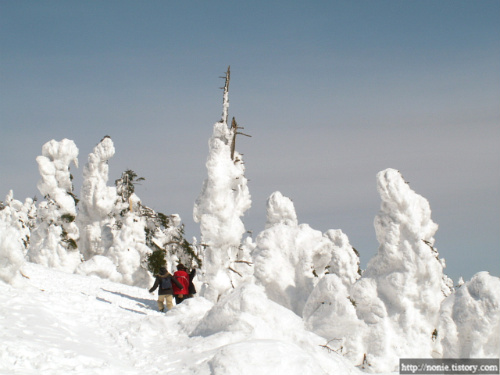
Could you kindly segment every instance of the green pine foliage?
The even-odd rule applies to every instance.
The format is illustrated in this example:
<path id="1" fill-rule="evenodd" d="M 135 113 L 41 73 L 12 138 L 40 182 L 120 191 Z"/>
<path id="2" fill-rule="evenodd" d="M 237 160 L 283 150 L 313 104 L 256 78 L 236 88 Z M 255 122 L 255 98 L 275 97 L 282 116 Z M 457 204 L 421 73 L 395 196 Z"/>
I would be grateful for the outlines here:
<path id="1" fill-rule="evenodd" d="M 161 267 L 165 267 L 166 263 L 165 254 L 166 256 L 166 251 L 163 249 L 158 248 L 152 252 L 148 257 L 148 261 L 147 265 L 148 269 L 153 275 L 157 275 L 158 274 Z"/>
<path id="2" fill-rule="evenodd" d="M 184 224 L 176 226 L 173 216 L 166 215 L 144 205 L 139 202 L 138 207 L 138 211 L 134 213 L 145 219 L 145 233 L 146 245 L 150 248 L 151 252 L 147 257 L 147 264 L 144 266 L 153 274 L 157 274 L 162 266 L 165 266 L 168 258 L 181 260 L 188 266 L 196 266 L 201 267 L 202 262 L 195 249 L 184 237 Z M 117 193 L 121 198 L 122 203 L 126 203 L 134 193 L 136 185 L 146 178 L 140 177 L 132 170 L 127 170 L 122 173 L 121 178 L 115 181 Z M 115 225 L 119 230 L 121 221 L 118 216 Z M 120 212 L 120 216 L 124 216 L 128 209 L 127 207 Z"/>
<path id="3" fill-rule="evenodd" d="M 135 186 L 140 182 L 145 180 L 145 178 L 139 176 L 133 171 L 129 169 L 122 173 L 122 175 L 120 179 L 115 180 L 115 184 L 117 189 L 117 194 L 121 197 L 123 202 L 127 202 L 132 194 L 135 192 Z"/>

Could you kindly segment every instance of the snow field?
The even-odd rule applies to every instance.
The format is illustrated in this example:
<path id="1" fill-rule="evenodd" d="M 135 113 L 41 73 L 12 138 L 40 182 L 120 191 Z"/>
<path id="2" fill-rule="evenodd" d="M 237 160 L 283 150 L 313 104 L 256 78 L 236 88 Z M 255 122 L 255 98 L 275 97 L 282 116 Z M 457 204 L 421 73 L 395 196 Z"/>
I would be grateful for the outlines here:
<path id="1" fill-rule="evenodd" d="M 254 285 L 242 286 L 215 305 L 201 297 L 190 299 L 165 314 L 157 311 L 156 298 L 143 289 L 93 277 L 65 273 L 27 262 L 22 268 L 23 274 L 29 278 L 18 276 L 11 285 L 0 282 L 0 374 L 169 374 L 249 374 L 254 373 L 302 374 L 359 373 L 345 359 L 320 347 L 326 341 L 305 330 L 301 319 L 285 308 L 267 299 L 262 289 Z"/>

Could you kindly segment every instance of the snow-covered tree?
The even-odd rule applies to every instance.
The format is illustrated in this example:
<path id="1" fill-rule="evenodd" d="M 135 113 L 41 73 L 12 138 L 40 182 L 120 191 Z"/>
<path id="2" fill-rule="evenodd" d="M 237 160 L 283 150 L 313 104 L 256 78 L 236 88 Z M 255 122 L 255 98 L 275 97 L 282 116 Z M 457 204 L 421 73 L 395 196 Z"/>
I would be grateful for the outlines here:
<path id="1" fill-rule="evenodd" d="M 375 219 L 375 228 L 378 241 L 380 245 L 376 256 L 370 260 L 361 280 L 354 285 L 351 291 L 351 296 L 356 303 L 357 314 L 367 325 L 368 329 L 365 333 L 365 347 L 359 355 L 366 353 L 368 363 L 382 371 L 391 371 L 395 369 L 400 357 L 432 357 L 432 336 L 437 326 L 440 306 L 445 296 L 451 294 L 450 283 L 443 271 L 445 267 L 444 260 L 439 259 L 437 251 L 434 247 L 434 235 L 439 227 L 431 220 L 431 210 L 427 200 L 412 190 L 399 171 L 392 169 L 387 169 L 377 174 L 377 188 L 382 200 L 380 212 Z"/>
<path id="2" fill-rule="evenodd" d="M 77 268 L 77 273 L 97 276 L 132 285 L 144 286 L 149 284 L 151 276 L 147 271 L 156 272 L 150 265 L 159 263 L 166 264 L 168 259 L 172 264 L 179 259 L 189 244 L 183 238 L 183 228 L 179 215 L 167 216 L 143 205 L 135 192 L 135 186 L 144 179 L 131 170 L 124 171 L 121 177 L 115 181 L 115 186 L 107 186 L 109 171 L 108 161 L 116 153 L 111 137 L 105 136 L 89 156 L 83 172 L 82 197 L 78 218 L 81 236 L 79 244 L 86 261 Z M 151 257 L 155 254 L 153 262 Z"/>
<path id="3" fill-rule="evenodd" d="M 184 226 L 179 215 L 175 214 L 168 216 L 162 213 L 157 212 L 151 208 L 140 205 L 141 214 L 146 220 L 145 230 L 146 236 L 146 245 L 150 248 L 151 252 L 148 256 L 148 270 L 154 274 L 158 273 L 160 267 L 164 266 L 168 269 L 174 271 L 177 264 L 182 262 L 188 269 L 201 266 L 202 262 L 199 256 L 199 250 L 197 246 L 189 243 L 184 237 Z"/>
<path id="4" fill-rule="evenodd" d="M 212 135 L 209 141 L 209 156 L 206 164 L 208 176 L 195 203 L 193 214 L 195 222 L 200 223 L 202 245 L 206 247 L 203 262 L 204 283 L 200 294 L 211 301 L 217 301 L 219 297 L 242 281 L 250 268 L 247 263 L 250 259 L 241 246 L 245 228 L 241 218 L 251 205 L 251 200 L 246 178 L 244 174 L 245 170 L 241 154 L 234 150 L 234 143 L 238 128 L 233 120 L 233 127 L 229 127 L 227 122 L 229 102 L 228 96 L 229 78 L 229 68 L 226 75 L 226 82 L 224 90 L 222 119 L 214 125 Z"/>
<path id="5" fill-rule="evenodd" d="M 400 357 L 433 357 L 433 337 L 438 324 L 440 305 L 444 298 L 451 293 L 451 282 L 443 272 L 445 265 L 434 247 L 434 236 L 438 227 L 431 219 L 431 211 L 428 201 L 413 191 L 397 170 L 387 169 L 377 174 L 377 187 L 382 200 L 380 211 L 375 220 L 375 227 L 379 246 L 378 253 L 368 264 L 363 276 L 352 285 L 339 277 L 326 279 L 309 303 L 308 322 L 310 328 L 329 339 L 340 339 L 345 353 L 355 363 L 376 371 L 394 371 Z"/>
<path id="6" fill-rule="evenodd" d="M 111 208 L 110 202 L 106 201 L 104 207 L 111 210 L 108 218 L 103 220 L 108 224 L 104 227 L 106 231 L 102 255 L 96 254 L 76 270 L 79 274 L 95 275 L 126 284 L 144 287 L 150 284 L 151 276 L 147 269 L 147 257 L 152 252 L 146 244 L 146 219 L 141 214 L 141 205 L 139 197 L 134 193 L 135 175 L 133 171 L 128 170 L 123 173 L 121 178 L 115 181 L 116 189 L 103 189 L 106 196 L 112 199 L 114 190 L 121 192 L 115 195 L 114 204 Z M 110 142 L 105 140 L 108 146 L 106 155 L 111 155 Z M 134 178 L 129 178 L 133 174 Z"/>
<path id="7" fill-rule="evenodd" d="M 115 150 L 113 142 L 110 137 L 106 136 L 94 147 L 93 152 L 89 154 L 88 161 L 83 170 L 83 179 L 77 221 L 80 231 L 79 248 L 85 260 L 89 260 L 95 255 L 101 255 L 112 245 L 112 237 L 111 228 L 114 221 L 112 217 L 113 213 L 118 197 L 114 186 L 107 186 L 109 175 L 109 168 L 108 161 L 115 154 Z"/>
<path id="8" fill-rule="evenodd" d="M 17 272 L 24 262 L 24 257 L 27 251 L 30 240 L 31 229 L 33 225 L 36 208 L 32 199 L 27 198 L 24 203 L 14 199 L 12 189 L 6 197 L 4 202 L 0 202 L 0 280 L 8 282 L 15 278 Z"/>
<path id="9" fill-rule="evenodd" d="M 37 186 L 45 200 L 40 202 L 38 207 L 36 228 L 34 229 L 28 254 L 28 259 L 32 262 L 67 271 L 72 273 L 81 261 L 81 256 L 77 247 L 77 243 L 79 236 L 79 231 L 75 222 L 77 201 L 73 191 L 72 176 L 70 172 L 70 164 L 74 163 L 78 168 L 78 149 L 72 140 L 64 139 L 59 142 L 52 140 L 42 146 L 42 155 L 37 157 L 41 178 Z"/>
<path id="10" fill-rule="evenodd" d="M 116 191 L 118 195 L 121 199 L 123 203 L 129 203 L 131 208 L 132 203 L 130 200 L 135 192 L 135 185 L 142 181 L 146 179 L 142 177 L 139 177 L 134 171 L 130 170 L 125 170 L 122 174 L 121 178 L 116 180 L 115 183 L 116 187 Z"/>
<path id="11" fill-rule="evenodd" d="M 266 293 L 270 299 L 294 311 L 297 315 L 302 316 L 306 301 L 320 278 L 338 268 L 343 268 L 339 272 L 343 278 L 349 280 L 357 278 L 359 260 L 348 243 L 347 237 L 340 231 L 330 231 L 324 234 L 319 231 L 313 229 L 307 224 L 298 224 L 293 202 L 279 192 L 274 192 L 267 201 L 267 216 L 266 229 L 258 235 L 255 242 L 256 246 L 252 253 L 255 268 L 254 275 L 257 282 L 265 287 Z M 341 253 L 345 249 L 346 254 Z"/>
<path id="12" fill-rule="evenodd" d="M 487 272 L 479 272 L 469 281 L 462 285 L 442 303 L 440 317 L 435 339 L 438 344 L 436 350 L 445 358 L 500 358 L 500 278 L 492 276 Z"/>

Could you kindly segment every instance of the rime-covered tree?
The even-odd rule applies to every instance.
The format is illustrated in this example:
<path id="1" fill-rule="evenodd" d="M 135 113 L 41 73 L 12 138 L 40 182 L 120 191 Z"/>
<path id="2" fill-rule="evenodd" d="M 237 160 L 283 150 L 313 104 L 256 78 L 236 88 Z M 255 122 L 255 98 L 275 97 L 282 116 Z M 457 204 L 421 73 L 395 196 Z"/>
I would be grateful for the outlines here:
<path id="1" fill-rule="evenodd" d="M 105 136 L 89 156 L 83 172 L 82 197 L 78 218 L 81 234 L 80 245 L 86 261 L 78 267 L 77 272 L 81 274 L 93 275 L 132 285 L 144 286 L 149 284 L 151 276 L 148 271 L 158 272 L 158 264 L 173 263 L 182 258 L 187 261 L 184 250 L 192 250 L 189 244 L 183 237 L 183 226 L 178 215 L 164 215 L 142 204 L 135 192 L 136 185 L 144 179 L 131 170 L 124 171 L 119 179 L 115 180 L 115 186 L 107 186 L 109 171 L 108 161 L 116 153 L 111 137 Z"/>
<path id="2" fill-rule="evenodd" d="M 441 306 L 438 326 L 436 330 L 434 339 L 436 343 L 435 352 L 444 358 L 498 358 L 500 354 L 500 278 L 492 276 L 487 272 L 479 272 L 469 281 L 459 286 L 456 291 L 445 299 Z"/>
<path id="3" fill-rule="evenodd" d="M 33 226 L 36 212 L 36 208 L 33 200 L 29 198 L 23 203 L 14 199 L 12 189 L 6 197 L 4 202 L 0 202 L 0 280 L 7 282 L 13 281 L 24 261 L 24 257 L 30 242 L 31 230 Z"/>
<path id="4" fill-rule="evenodd" d="M 439 227 L 432 221 L 430 207 L 427 200 L 413 191 L 397 170 L 387 169 L 377 174 L 377 187 L 382 201 L 380 210 L 375 220 L 375 229 L 379 244 L 378 253 L 370 261 L 362 277 L 353 283 L 342 281 L 340 277 L 326 278 L 323 283 L 319 283 L 308 302 L 309 308 L 306 318 L 309 328 L 328 339 L 338 338 L 345 354 L 355 363 L 378 372 L 394 371 L 397 367 L 399 358 L 406 357 L 432 358 L 434 345 L 433 338 L 437 327 L 441 303 L 451 292 L 451 281 L 443 272 L 445 264 L 434 247 L 434 235 Z"/>
<path id="5" fill-rule="evenodd" d="M 267 216 L 266 229 L 258 235 L 255 241 L 256 246 L 252 253 L 255 270 L 254 275 L 257 282 L 265 287 L 266 293 L 270 299 L 294 311 L 297 315 L 302 316 L 306 301 L 320 279 L 329 272 L 338 272 L 342 278 L 353 282 L 358 276 L 359 259 L 350 246 L 347 237 L 340 231 L 331 230 L 324 234 L 319 231 L 313 229 L 307 224 L 298 224 L 293 202 L 279 192 L 274 192 L 267 201 Z"/>
<path id="6" fill-rule="evenodd" d="M 202 262 L 199 256 L 199 249 L 195 246 L 189 243 L 184 237 L 184 226 L 181 222 L 181 218 L 176 214 L 168 216 L 162 213 L 159 213 L 150 208 L 145 206 L 141 206 L 141 216 L 146 217 L 146 224 L 145 228 L 146 234 L 146 244 L 150 248 L 151 252 L 148 258 L 148 270 L 154 274 L 158 273 L 160 267 L 165 266 L 170 270 L 174 271 L 176 264 L 180 263 L 184 264 L 187 268 L 200 267 Z"/>
<path id="7" fill-rule="evenodd" d="M 37 186 L 44 199 L 38 206 L 36 226 L 34 229 L 27 258 L 32 262 L 67 271 L 72 273 L 81 261 L 81 255 L 77 247 L 77 243 L 79 236 L 79 231 L 75 221 L 77 200 L 73 192 L 72 176 L 70 172 L 70 164 L 74 163 L 78 168 L 78 149 L 72 140 L 64 139 L 59 142 L 52 140 L 42 146 L 42 155 L 37 157 L 41 178 Z"/>
<path id="8" fill-rule="evenodd" d="M 110 137 L 106 136 L 94 147 L 93 151 L 89 154 L 87 163 L 83 169 L 83 178 L 82 187 L 80 195 L 79 210 L 77 221 L 80 231 L 79 248 L 86 261 L 97 255 L 102 255 L 112 245 L 112 235 L 111 230 L 114 220 L 112 216 L 118 199 L 115 186 L 107 186 L 109 175 L 109 159 L 115 154 L 115 150 L 113 142 Z"/>
<path id="9" fill-rule="evenodd" d="M 128 201 L 131 206 L 130 200 L 135 191 L 135 186 L 140 182 L 145 180 L 145 178 L 139 176 L 133 171 L 128 169 L 122 173 L 121 178 L 115 181 L 116 189 L 117 194 L 121 197 L 123 203 L 127 203 Z"/>
<path id="10" fill-rule="evenodd" d="M 101 189 L 108 198 L 113 200 L 113 205 L 106 201 L 105 209 L 110 210 L 108 219 L 104 219 L 106 223 L 106 238 L 102 253 L 94 255 L 84 263 L 78 267 L 77 272 L 81 274 L 93 275 L 130 285 L 145 286 L 150 285 L 151 277 L 147 269 L 147 256 L 151 252 L 146 243 L 146 219 L 140 214 L 141 206 L 140 199 L 134 192 L 134 184 L 137 178 L 133 171 L 127 171 L 122 174 L 122 178 L 115 181 L 116 188 L 108 189 L 101 182 Z M 105 138 L 104 141 L 110 146 L 110 141 Z M 97 165 L 102 165 L 103 161 L 99 159 Z M 112 154 L 109 146 L 107 155 Z M 120 193 L 112 196 L 115 191 Z M 131 180 L 130 175 L 135 176 Z"/>
<path id="11" fill-rule="evenodd" d="M 195 222 L 200 223 L 201 237 L 201 245 L 205 247 L 203 263 L 204 283 L 200 294 L 215 302 L 223 294 L 241 282 L 249 272 L 249 255 L 242 246 L 242 238 L 245 232 L 245 228 L 241 218 L 251 205 L 251 200 L 246 178 L 242 155 L 235 150 L 235 139 L 239 128 L 234 120 L 231 127 L 227 126 L 229 101 L 228 96 L 230 72 L 229 67 L 225 79 L 223 102 L 223 111 L 221 120 L 214 125 L 212 135 L 209 141 L 209 153 L 206 165 L 208 176 L 205 180 L 201 191 L 195 203 L 193 215 Z"/>

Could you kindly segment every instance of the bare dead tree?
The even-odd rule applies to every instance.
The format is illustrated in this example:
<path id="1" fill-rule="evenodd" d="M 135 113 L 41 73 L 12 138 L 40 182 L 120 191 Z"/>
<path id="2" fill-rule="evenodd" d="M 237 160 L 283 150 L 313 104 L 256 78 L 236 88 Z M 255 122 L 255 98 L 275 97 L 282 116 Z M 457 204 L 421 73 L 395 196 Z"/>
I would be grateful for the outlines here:
<path id="1" fill-rule="evenodd" d="M 230 78 L 230 66 L 228 66 L 225 76 L 219 78 L 224 78 L 225 82 L 224 87 L 220 87 L 224 90 L 223 99 L 223 110 L 221 122 L 228 124 L 228 107 L 229 105 L 228 101 L 228 97 Z M 236 141 L 236 135 L 239 134 L 249 137 L 251 136 L 238 131 L 238 129 L 243 129 L 243 127 L 239 127 L 234 117 L 233 116 L 232 121 L 230 128 L 232 133 L 231 145 L 230 146 L 231 158 L 234 162 L 235 145 Z"/>
<path id="2" fill-rule="evenodd" d="M 228 109 L 227 111 L 228 105 L 228 96 L 230 77 L 230 66 L 228 66 L 226 73 L 224 77 L 219 77 L 225 79 L 225 82 L 224 87 L 220 88 L 224 90 L 223 99 L 223 111 L 221 121 L 227 124 L 228 118 Z"/>

